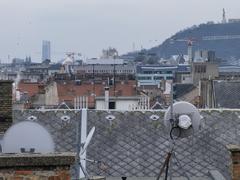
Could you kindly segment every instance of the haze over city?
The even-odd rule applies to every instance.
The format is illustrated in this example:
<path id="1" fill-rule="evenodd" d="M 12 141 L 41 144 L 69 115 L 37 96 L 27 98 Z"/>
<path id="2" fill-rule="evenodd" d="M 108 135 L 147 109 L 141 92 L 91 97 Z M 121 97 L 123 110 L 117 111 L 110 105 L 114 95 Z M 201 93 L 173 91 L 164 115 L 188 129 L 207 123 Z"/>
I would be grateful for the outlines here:
<path id="1" fill-rule="evenodd" d="M 40 0 L 0 0 L 0 163 L 0 180 L 71 180 L 158 180 L 162 179 L 185 180 L 240 180 L 240 29 L 240 1 L 234 0 Z"/>
<path id="2" fill-rule="evenodd" d="M 117 48 L 120 54 L 135 50 L 142 48 L 149 48 L 161 44 L 161 42 L 178 31 L 196 24 L 206 23 L 208 21 L 221 22 L 222 8 L 226 8 L 226 14 L 227 18 L 240 18 L 239 8 L 240 3 L 233 0 L 213 0 L 209 1 L 205 0 L 198 1 L 186 0 L 172 0 L 168 1 L 158 0 L 98 0 L 83 0 L 79 1 L 75 0 L 54 0 L 50 1 L 44 0 L 40 1 L 20 0 L 0 0 L 0 20 L 1 24 L 0 39 L 1 39 L 0 46 L 0 58 L 2 62 L 12 61 L 10 60 L 15 57 L 24 58 L 30 55 L 34 61 L 41 61 L 41 46 L 42 40 L 51 40 L 52 60 L 57 61 L 65 56 L 65 52 L 70 51 L 80 52 L 84 56 L 89 58 L 93 57 L 97 57 L 101 54 L 101 50 L 110 46 Z"/>

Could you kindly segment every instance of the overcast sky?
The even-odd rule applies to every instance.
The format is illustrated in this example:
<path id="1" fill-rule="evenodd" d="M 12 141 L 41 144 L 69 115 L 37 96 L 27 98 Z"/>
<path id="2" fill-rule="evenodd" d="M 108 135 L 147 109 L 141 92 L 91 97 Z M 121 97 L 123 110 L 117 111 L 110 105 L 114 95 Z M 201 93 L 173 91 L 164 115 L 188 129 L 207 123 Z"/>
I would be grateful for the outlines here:
<path id="1" fill-rule="evenodd" d="M 164 40 L 178 31 L 187 27 L 209 21 L 221 22 L 222 8 L 226 8 L 226 14 L 227 18 L 240 18 L 240 0 L 0 0 L 0 58 L 2 62 L 6 62 L 9 54 L 11 59 L 15 57 L 23 58 L 27 55 L 31 55 L 34 61 L 40 61 L 41 57 L 41 46 L 42 40 L 50 40 L 52 44 L 52 59 L 55 61 L 64 56 L 64 52 L 71 51 L 82 53 L 86 58 L 97 57 L 101 54 L 101 50 L 110 46 L 117 48 L 120 54 L 122 54 L 133 50 L 133 43 L 135 43 L 135 49 L 148 48 L 159 44 Z"/>

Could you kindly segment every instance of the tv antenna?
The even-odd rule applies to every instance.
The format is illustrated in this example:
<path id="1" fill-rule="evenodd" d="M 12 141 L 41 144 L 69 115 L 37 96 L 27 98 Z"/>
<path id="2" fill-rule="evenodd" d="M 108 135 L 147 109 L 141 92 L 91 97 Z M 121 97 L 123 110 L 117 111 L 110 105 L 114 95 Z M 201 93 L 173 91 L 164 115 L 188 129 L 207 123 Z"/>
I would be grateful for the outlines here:
<path id="1" fill-rule="evenodd" d="M 81 144 L 80 155 L 80 163 L 79 161 L 80 167 L 81 169 L 86 178 L 90 179 L 88 178 L 90 177 L 86 169 L 83 165 L 81 161 L 82 160 L 94 163 L 98 163 L 99 162 L 91 159 L 84 158 L 84 155 L 91 140 L 93 136 L 95 131 L 95 127 L 92 127 L 92 128 L 87 136 L 86 141 Z"/>
<path id="2" fill-rule="evenodd" d="M 173 96 L 171 96 L 171 104 L 169 108 L 167 110 L 164 117 L 164 125 L 168 132 L 171 140 L 171 144 L 172 146 L 170 149 L 157 177 L 157 180 L 159 180 L 165 169 L 165 180 L 169 179 L 168 178 L 168 173 L 171 163 L 172 158 L 175 158 L 178 166 L 182 168 L 180 162 L 177 158 L 174 151 L 175 140 L 179 138 L 185 138 L 190 136 L 199 131 L 200 127 L 200 122 L 202 118 L 198 110 L 195 106 L 190 103 L 184 101 L 173 103 Z M 184 170 L 184 174 L 188 180 L 190 180 L 185 171 Z M 173 89 L 172 87 L 171 94 L 172 95 L 173 93 Z"/>

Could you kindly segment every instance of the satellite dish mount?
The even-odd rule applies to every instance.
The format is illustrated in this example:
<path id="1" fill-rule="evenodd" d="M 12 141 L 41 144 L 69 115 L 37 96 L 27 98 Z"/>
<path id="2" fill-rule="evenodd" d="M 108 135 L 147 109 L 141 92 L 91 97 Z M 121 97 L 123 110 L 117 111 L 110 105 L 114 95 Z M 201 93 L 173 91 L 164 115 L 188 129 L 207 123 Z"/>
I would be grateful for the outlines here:
<path id="1" fill-rule="evenodd" d="M 170 167 L 171 162 L 170 164 L 172 158 L 175 158 L 178 166 L 182 169 L 182 167 L 179 160 L 178 160 L 174 151 L 175 140 L 179 138 L 186 138 L 193 135 L 194 132 L 198 132 L 200 128 L 201 115 L 200 114 L 197 108 L 193 105 L 187 102 L 181 101 L 183 102 L 177 102 L 173 104 L 173 88 L 171 88 L 171 104 L 169 108 L 167 110 L 164 117 L 164 124 L 169 134 L 172 147 L 168 153 L 163 165 L 162 166 L 159 173 L 157 177 L 157 180 L 159 180 L 165 168 L 165 180 L 169 179 L 168 178 L 168 171 Z M 185 171 L 183 170 L 184 173 L 187 179 L 190 180 Z"/>

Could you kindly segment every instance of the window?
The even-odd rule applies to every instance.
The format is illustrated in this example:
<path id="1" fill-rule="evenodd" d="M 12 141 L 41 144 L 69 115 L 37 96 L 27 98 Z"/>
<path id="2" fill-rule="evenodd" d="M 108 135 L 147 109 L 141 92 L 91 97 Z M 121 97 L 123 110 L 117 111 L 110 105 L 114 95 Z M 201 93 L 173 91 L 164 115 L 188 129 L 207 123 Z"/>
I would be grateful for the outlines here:
<path id="1" fill-rule="evenodd" d="M 155 75 L 154 80 L 160 80 L 164 78 L 162 77 L 157 77 L 159 76 L 156 77 Z"/>
<path id="2" fill-rule="evenodd" d="M 145 71 L 142 73 L 147 74 L 152 74 L 152 71 Z"/>
<path id="3" fill-rule="evenodd" d="M 196 65 L 195 68 L 195 73 L 206 73 L 206 65 Z"/>
<path id="4" fill-rule="evenodd" d="M 109 102 L 109 109 L 115 109 L 115 102 Z"/>
<path id="5" fill-rule="evenodd" d="M 151 77 L 138 77 L 138 80 L 151 80 Z"/>

